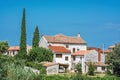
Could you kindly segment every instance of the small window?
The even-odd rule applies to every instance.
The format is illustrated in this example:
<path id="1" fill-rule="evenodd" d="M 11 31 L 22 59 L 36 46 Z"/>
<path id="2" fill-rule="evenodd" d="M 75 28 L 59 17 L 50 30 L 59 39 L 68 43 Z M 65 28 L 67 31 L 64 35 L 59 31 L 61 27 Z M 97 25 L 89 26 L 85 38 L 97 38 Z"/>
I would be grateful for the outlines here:
<path id="1" fill-rule="evenodd" d="M 68 56 L 66 56 L 65 59 L 65 61 L 68 61 Z"/>
<path id="2" fill-rule="evenodd" d="M 79 49 L 76 50 L 79 51 Z"/>
<path id="3" fill-rule="evenodd" d="M 15 55 L 15 51 L 13 51 L 13 55 Z"/>
<path id="4" fill-rule="evenodd" d="M 82 56 L 80 56 L 80 60 L 82 60 Z"/>
<path id="5" fill-rule="evenodd" d="M 62 58 L 62 54 L 56 54 L 56 58 Z"/>
<path id="6" fill-rule="evenodd" d="M 73 56 L 73 60 L 74 62 L 76 57 L 74 56 Z"/>
<path id="7" fill-rule="evenodd" d="M 75 52 L 75 48 L 73 48 L 73 54 Z"/>
<path id="8" fill-rule="evenodd" d="M 70 45 L 66 44 L 66 48 L 69 48 L 69 46 Z"/>
<path id="9" fill-rule="evenodd" d="M 102 67 L 102 70 L 105 70 L 105 67 Z"/>

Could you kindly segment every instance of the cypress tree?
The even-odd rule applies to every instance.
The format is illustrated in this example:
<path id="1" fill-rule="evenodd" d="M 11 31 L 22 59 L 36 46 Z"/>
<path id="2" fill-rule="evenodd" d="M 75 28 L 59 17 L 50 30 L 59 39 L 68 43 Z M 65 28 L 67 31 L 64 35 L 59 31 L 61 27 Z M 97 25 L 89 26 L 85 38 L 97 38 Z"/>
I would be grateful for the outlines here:
<path id="1" fill-rule="evenodd" d="M 36 27 L 32 41 L 32 47 L 34 48 L 35 47 L 39 47 L 39 30 L 37 25 Z"/>
<path id="2" fill-rule="evenodd" d="M 20 49 L 19 53 L 22 54 L 26 54 L 27 53 L 26 48 L 26 28 L 25 15 L 25 8 L 23 9 L 22 22 L 21 27 L 21 31 L 20 44 Z"/>

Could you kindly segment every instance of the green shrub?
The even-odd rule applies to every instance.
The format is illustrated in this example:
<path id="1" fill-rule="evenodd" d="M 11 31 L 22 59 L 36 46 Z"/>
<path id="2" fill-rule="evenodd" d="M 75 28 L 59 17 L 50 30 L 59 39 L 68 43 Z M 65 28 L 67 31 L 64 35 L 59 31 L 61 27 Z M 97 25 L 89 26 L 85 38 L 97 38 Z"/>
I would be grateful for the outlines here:
<path id="1" fill-rule="evenodd" d="M 94 75 L 95 66 L 94 65 L 92 62 L 89 62 L 88 67 L 88 75 Z"/>
<path id="2" fill-rule="evenodd" d="M 40 64 L 33 62 L 27 62 L 25 63 L 26 65 L 27 66 L 40 70 L 40 74 L 46 74 L 46 68 L 44 67 Z"/>
<path id="3" fill-rule="evenodd" d="M 28 57 L 28 61 L 40 62 L 45 61 L 52 61 L 53 59 L 53 54 L 51 50 L 40 47 L 38 47 L 31 49 L 29 52 Z"/>
<path id="4" fill-rule="evenodd" d="M 82 74 L 82 70 L 81 67 L 82 69 L 81 63 L 77 63 L 75 66 L 75 68 L 77 71 L 77 73 Z"/>

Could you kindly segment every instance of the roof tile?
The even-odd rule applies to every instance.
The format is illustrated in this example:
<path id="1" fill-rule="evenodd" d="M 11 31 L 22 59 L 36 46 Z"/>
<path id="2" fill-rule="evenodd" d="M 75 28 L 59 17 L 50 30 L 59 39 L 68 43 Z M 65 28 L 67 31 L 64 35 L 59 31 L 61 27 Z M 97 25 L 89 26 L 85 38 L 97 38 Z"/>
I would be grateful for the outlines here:
<path id="1" fill-rule="evenodd" d="M 69 50 L 62 46 L 49 46 L 50 49 L 56 53 L 70 53 L 70 50 Z"/>
<path id="2" fill-rule="evenodd" d="M 53 36 L 44 36 L 47 41 L 50 42 L 59 43 L 63 43 L 76 44 L 86 44 L 86 42 L 80 37 L 73 37 L 67 36 L 60 34 Z"/>

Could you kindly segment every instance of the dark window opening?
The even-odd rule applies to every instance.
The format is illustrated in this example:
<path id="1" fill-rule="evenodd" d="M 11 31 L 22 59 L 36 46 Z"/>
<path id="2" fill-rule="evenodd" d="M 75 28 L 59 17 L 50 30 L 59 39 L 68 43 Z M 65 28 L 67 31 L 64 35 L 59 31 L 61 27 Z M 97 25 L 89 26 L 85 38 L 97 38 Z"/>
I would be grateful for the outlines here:
<path id="1" fill-rule="evenodd" d="M 67 57 L 66 55 L 65 60 L 68 61 L 68 56 Z"/>
<path id="2" fill-rule="evenodd" d="M 73 48 L 73 54 L 75 52 L 75 48 Z"/>
<path id="3" fill-rule="evenodd" d="M 56 58 L 62 58 L 62 54 L 56 54 Z"/>

